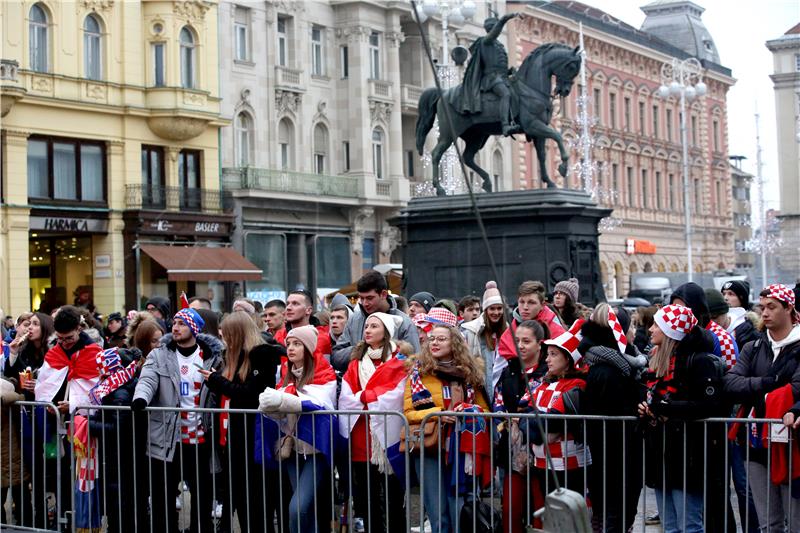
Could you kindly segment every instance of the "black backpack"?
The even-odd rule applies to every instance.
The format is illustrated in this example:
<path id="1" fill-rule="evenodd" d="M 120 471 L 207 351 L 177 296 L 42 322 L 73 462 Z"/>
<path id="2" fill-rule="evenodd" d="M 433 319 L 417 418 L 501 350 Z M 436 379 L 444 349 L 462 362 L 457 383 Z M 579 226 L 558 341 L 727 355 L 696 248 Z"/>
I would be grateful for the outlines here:
<path id="1" fill-rule="evenodd" d="M 479 497 L 472 494 L 466 494 L 464 500 L 459 517 L 459 533 L 502 533 L 502 516 L 499 511 L 489 504 L 483 501 Z"/>

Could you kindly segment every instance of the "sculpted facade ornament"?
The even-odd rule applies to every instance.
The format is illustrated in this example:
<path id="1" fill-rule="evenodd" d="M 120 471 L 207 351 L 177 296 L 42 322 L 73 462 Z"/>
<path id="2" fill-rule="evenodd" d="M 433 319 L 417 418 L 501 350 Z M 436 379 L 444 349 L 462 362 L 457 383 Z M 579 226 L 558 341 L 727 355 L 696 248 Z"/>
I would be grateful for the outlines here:
<path id="1" fill-rule="evenodd" d="M 211 3 L 203 0 L 175 0 L 173 3 L 173 13 L 188 20 L 190 22 L 195 23 L 203 21 L 206 13 L 211 8 Z"/>
<path id="2" fill-rule="evenodd" d="M 114 7 L 115 0 L 82 0 L 81 3 L 86 10 L 97 11 L 106 11 Z"/>
<path id="3" fill-rule="evenodd" d="M 155 134 L 162 138 L 175 141 L 184 141 L 198 136 L 204 131 L 207 125 L 208 121 L 204 119 L 185 117 L 166 116 L 162 117 L 151 117 L 147 119 L 148 126 Z"/>
<path id="4" fill-rule="evenodd" d="M 369 218 L 373 216 L 374 209 L 370 207 L 363 207 L 351 212 L 351 252 L 357 255 L 361 255 L 363 250 L 363 241 L 365 233 L 365 223 Z"/>
<path id="5" fill-rule="evenodd" d="M 364 26 L 349 26 L 351 27 L 337 28 L 335 34 L 337 39 L 342 42 L 354 43 L 359 42 L 366 42 L 372 32 L 371 28 Z"/>
<path id="6" fill-rule="evenodd" d="M 280 114 L 288 112 L 295 114 L 297 111 L 301 103 L 301 94 L 290 91 L 282 90 L 276 90 L 275 103 L 277 113 Z"/>
<path id="7" fill-rule="evenodd" d="M 388 125 L 390 121 L 392 109 L 392 105 L 391 103 L 375 101 L 376 100 L 370 100 L 369 104 L 371 121 L 374 123 L 381 122 Z"/>
<path id="8" fill-rule="evenodd" d="M 401 43 L 403 43 L 405 39 L 405 36 L 403 32 L 387 32 L 385 35 L 386 40 L 391 47 L 399 47 Z"/>
<path id="9" fill-rule="evenodd" d="M 398 248 L 401 243 L 401 233 L 398 227 L 386 224 L 380 234 L 380 254 L 389 258 L 393 252 Z"/>

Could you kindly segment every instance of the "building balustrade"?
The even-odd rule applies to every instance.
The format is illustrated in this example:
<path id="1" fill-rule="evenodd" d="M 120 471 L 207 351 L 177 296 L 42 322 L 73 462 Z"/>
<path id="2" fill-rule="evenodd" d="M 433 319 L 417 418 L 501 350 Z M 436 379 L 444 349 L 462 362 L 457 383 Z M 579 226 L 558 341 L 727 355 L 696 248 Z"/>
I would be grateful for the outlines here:
<path id="1" fill-rule="evenodd" d="M 176 211 L 218 213 L 222 212 L 222 197 L 220 191 L 216 190 L 196 188 L 170 187 L 146 184 L 126 185 L 126 197 L 125 201 L 126 209 L 161 210 Z"/>

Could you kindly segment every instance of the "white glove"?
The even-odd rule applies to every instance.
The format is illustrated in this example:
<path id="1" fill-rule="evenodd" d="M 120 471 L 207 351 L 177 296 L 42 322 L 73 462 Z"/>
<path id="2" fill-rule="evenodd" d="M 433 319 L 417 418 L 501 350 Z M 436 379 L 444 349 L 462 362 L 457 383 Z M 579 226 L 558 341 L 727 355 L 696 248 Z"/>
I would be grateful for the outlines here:
<path id="1" fill-rule="evenodd" d="M 267 387 L 259 396 L 259 410 L 266 412 L 272 412 L 277 411 L 281 404 L 283 393 L 274 389 L 275 388 Z"/>

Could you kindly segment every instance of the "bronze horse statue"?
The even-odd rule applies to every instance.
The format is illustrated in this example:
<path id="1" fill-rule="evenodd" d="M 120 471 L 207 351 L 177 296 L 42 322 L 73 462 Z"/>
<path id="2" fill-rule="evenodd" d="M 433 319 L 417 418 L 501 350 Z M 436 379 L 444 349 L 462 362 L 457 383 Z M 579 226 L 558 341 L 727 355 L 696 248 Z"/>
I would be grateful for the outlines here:
<path id="1" fill-rule="evenodd" d="M 581 59 L 579 49 L 556 43 L 547 43 L 538 47 L 527 56 L 517 71 L 511 76 L 512 114 L 515 122 L 519 125 L 515 133 L 523 133 L 528 141 L 533 141 L 539 162 L 541 179 L 550 187 L 557 187 L 547 174 L 545 141 L 550 138 L 557 143 L 562 161 L 557 170 L 562 176 L 566 176 L 568 167 L 568 155 L 559 132 L 549 126 L 553 109 L 552 101 L 554 97 L 565 97 L 569 95 L 574 79 L 580 71 Z M 483 93 L 483 112 L 474 114 L 462 114 L 457 112 L 450 101 L 459 88 L 445 90 L 441 99 L 438 88 L 428 88 L 420 96 L 416 126 L 416 147 L 421 156 L 426 138 L 433 125 L 435 118 L 439 117 L 439 139 L 432 153 L 433 185 L 439 197 L 446 194 L 439 181 L 439 163 L 446 150 L 460 137 L 465 143 L 463 157 L 465 165 L 479 174 L 483 180 L 483 190 L 491 193 L 492 187 L 489 174 L 475 163 L 475 155 L 483 147 L 490 136 L 503 134 L 496 97 L 490 93 Z M 451 131 L 444 106 L 449 106 L 453 129 Z M 555 90 L 552 84 L 552 77 L 556 77 Z"/>

